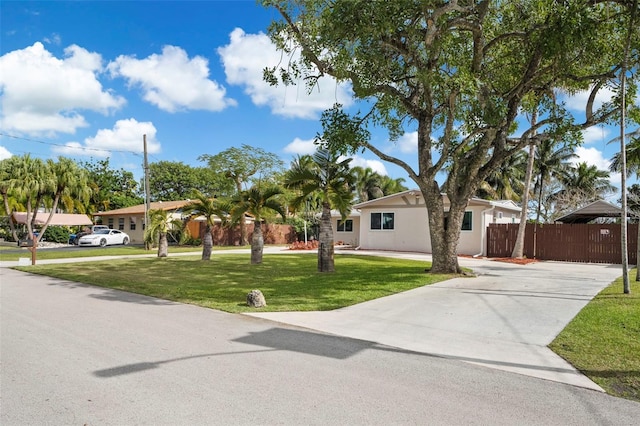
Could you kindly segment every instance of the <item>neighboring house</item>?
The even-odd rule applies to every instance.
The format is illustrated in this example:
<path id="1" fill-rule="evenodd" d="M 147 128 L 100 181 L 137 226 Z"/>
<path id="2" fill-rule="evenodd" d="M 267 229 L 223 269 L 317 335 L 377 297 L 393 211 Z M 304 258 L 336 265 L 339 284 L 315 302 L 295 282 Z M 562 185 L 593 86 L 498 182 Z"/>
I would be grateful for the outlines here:
<path id="1" fill-rule="evenodd" d="M 94 216 L 102 218 L 102 225 L 107 225 L 109 228 L 116 229 L 126 232 L 129 236 L 132 243 L 144 243 L 144 230 L 145 204 L 138 205 L 109 211 L 94 213 Z M 181 200 L 179 201 L 160 201 L 150 203 L 150 210 L 155 210 L 160 209 L 174 211 L 175 218 L 182 219 L 181 208 L 191 203 L 191 200 Z"/>
<path id="2" fill-rule="evenodd" d="M 121 230 L 127 233 L 134 244 L 144 243 L 144 224 L 145 204 L 138 205 L 109 211 L 95 213 L 94 217 L 100 217 L 103 225 L 107 225 L 109 228 Z M 181 209 L 189 204 L 193 201 L 191 200 L 181 200 L 177 201 L 160 201 L 150 203 L 150 210 L 155 210 L 159 209 L 173 211 L 173 216 L 177 219 L 185 219 Z M 191 218 L 188 225 L 188 231 L 195 237 L 201 236 L 204 225 L 200 225 L 206 220 L 201 216 Z M 247 215 L 245 223 L 249 224 L 253 223 L 253 219 Z M 220 223 L 220 219 L 216 217 L 213 222 Z"/>
<path id="3" fill-rule="evenodd" d="M 344 222 L 344 231 L 339 231 L 340 217 L 336 215 L 332 223 L 335 241 L 349 242 L 348 234 L 352 237 L 351 241 L 357 241 L 356 245 L 362 249 L 373 250 L 407 251 L 431 253 L 432 249 L 428 227 L 428 213 L 421 193 L 418 189 L 405 191 L 355 205 L 356 214 L 352 214 Z M 512 201 L 493 201 L 476 198 L 471 198 L 466 209 L 458 247 L 458 254 L 467 255 L 486 255 L 486 228 L 493 223 L 520 223 L 521 208 Z M 449 204 L 447 196 L 443 194 L 446 212 Z M 348 220 L 351 220 L 351 233 L 345 231 L 349 224 Z"/>

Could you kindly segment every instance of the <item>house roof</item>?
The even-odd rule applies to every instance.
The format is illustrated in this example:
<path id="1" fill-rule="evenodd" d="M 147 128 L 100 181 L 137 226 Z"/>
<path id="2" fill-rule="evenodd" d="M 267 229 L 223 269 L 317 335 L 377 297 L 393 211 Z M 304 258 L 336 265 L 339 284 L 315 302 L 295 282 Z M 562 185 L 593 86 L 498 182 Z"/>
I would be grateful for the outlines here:
<path id="1" fill-rule="evenodd" d="M 557 219 L 556 222 L 569 223 L 587 223 L 595 219 L 602 217 L 621 217 L 622 209 L 614 205 L 603 200 L 598 200 Z"/>
<path id="2" fill-rule="evenodd" d="M 348 216 L 349 217 L 358 217 L 360 216 L 360 212 L 354 208 L 355 209 L 352 209 Z M 341 217 L 341 213 L 337 210 L 331 210 L 331 216 L 334 217 Z M 316 217 L 321 217 L 321 213 L 320 213 L 316 215 L 318 216 Z"/>
<path id="3" fill-rule="evenodd" d="M 354 205 L 354 209 L 359 209 L 371 207 L 375 207 L 377 205 L 383 205 L 388 201 L 395 198 L 409 197 L 421 197 L 422 195 L 419 189 L 412 189 L 371 200 Z M 522 208 L 512 201 L 510 200 L 488 200 L 474 197 L 469 200 L 469 205 L 482 205 L 493 206 L 520 212 Z M 417 206 L 424 206 L 424 204 L 410 204 Z M 447 199 L 447 195 L 443 193 L 443 198 Z"/>
<path id="4" fill-rule="evenodd" d="M 111 216 L 134 215 L 138 214 L 143 215 L 145 211 L 145 204 L 139 204 L 139 205 L 118 209 L 94 213 L 93 216 Z M 178 201 L 159 201 L 150 203 L 150 210 L 156 210 L 160 209 L 165 210 L 175 210 L 183 207 L 191 203 L 191 200 L 180 200 Z"/>
<path id="5" fill-rule="evenodd" d="M 73 226 L 92 225 L 93 223 L 91 219 L 85 214 L 72 214 L 54 213 L 49 225 L 64 226 Z M 27 218 L 27 212 L 14 212 L 12 216 L 15 222 L 19 224 L 26 224 Z M 49 217 L 50 213 L 46 212 L 39 212 L 36 216 L 35 225 L 44 225 Z"/>

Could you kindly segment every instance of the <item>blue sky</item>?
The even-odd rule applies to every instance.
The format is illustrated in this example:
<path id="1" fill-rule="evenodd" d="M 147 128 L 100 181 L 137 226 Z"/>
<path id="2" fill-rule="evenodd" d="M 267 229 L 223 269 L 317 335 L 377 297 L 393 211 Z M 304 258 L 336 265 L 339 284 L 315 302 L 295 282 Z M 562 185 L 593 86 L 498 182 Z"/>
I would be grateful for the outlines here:
<path id="1" fill-rule="evenodd" d="M 195 166 L 205 165 L 196 159 L 203 154 L 215 154 L 230 147 L 245 144 L 260 147 L 281 157 L 287 164 L 298 154 L 312 153 L 312 142 L 320 127 L 318 119 L 322 111 L 335 103 L 352 104 L 349 87 L 326 77 L 310 96 L 302 86 L 272 88 L 262 81 L 262 68 L 279 63 L 282 59 L 265 34 L 268 26 L 278 13 L 258 6 L 254 0 L 214 1 L 47 1 L 43 2 L 5 1 L 0 2 L 0 92 L 2 107 L 0 114 L 0 158 L 28 153 L 39 158 L 54 158 L 61 155 L 84 161 L 109 157 L 112 167 L 129 169 L 138 177 L 142 176 L 142 135 L 147 134 L 150 161 L 180 161 Z M 580 160 L 605 168 L 618 145 L 606 143 L 616 135 L 616 128 L 596 127 L 585 133 L 585 145 L 577 150 Z M 373 142 L 387 152 L 415 165 L 417 140 L 412 128 L 396 143 L 389 142 L 385 131 L 372 132 Z M 381 161 L 370 152 L 357 155 L 352 164 L 369 167 L 383 174 L 407 179 L 407 186 L 416 187 L 399 167 Z M 567 100 L 577 111 L 584 93 Z"/>

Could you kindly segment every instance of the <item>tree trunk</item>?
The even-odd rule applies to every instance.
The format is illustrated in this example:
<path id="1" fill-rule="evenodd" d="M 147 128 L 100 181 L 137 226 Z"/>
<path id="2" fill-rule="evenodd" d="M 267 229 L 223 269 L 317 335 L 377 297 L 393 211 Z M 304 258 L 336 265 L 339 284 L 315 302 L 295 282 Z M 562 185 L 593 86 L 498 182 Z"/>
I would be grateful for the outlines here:
<path id="1" fill-rule="evenodd" d="M 458 264 L 457 249 L 460 232 L 466 204 L 462 203 L 451 203 L 449 211 L 447 215 L 447 226 L 445 229 L 445 220 L 444 203 L 437 182 L 433 182 L 429 187 L 421 189 L 427 206 L 432 252 L 432 262 L 431 273 L 449 273 L 454 274 L 463 272 Z"/>
<path id="2" fill-rule="evenodd" d="M 264 241 L 261 227 L 261 223 L 256 221 L 254 224 L 254 229 L 252 234 L 251 247 L 251 264 L 262 264 Z"/>
<path id="3" fill-rule="evenodd" d="M 245 221 L 245 217 L 243 214 L 240 218 L 239 226 L 240 232 L 240 246 L 245 246 L 247 243 L 247 231 Z M 242 193 L 242 182 L 238 179 L 240 178 L 235 177 L 235 181 L 237 193 L 240 194 Z"/>
<path id="4" fill-rule="evenodd" d="M 9 206 L 8 198 L 8 194 L 5 192 L 2 193 L 3 196 L 3 200 L 6 213 L 8 217 L 8 224 L 14 241 L 18 242 L 19 240 L 17 233 L 12 217 L 13 211 Z"/>
<path id="5" fill-rule="evenodd" d="M 205 229 L 205 232 L 203 236 L 203 247 L 202 260 L 206 260 L 206 261 L 210 260 L 213 246 L 212 229 L 208 224 Z"/>
<path id="6" fill-rule="evenodd" d="M 333 232 L 331 222 L 331 210 L 328 202 L 323 202 L 323 207 L 320 224 L 319 237 L 318 258 L 318 272 L 335 272 L 334 257 L 334 247 Z"/>
<path id="7" fill-rule="evenodd" d="M 168 255 L 168 245 L 167 234 L 163 232 L 162 231 L 159 235 L 158 252 L 158 257 L 167 257 Z"/>
<path id="8" fill-rule="evenodd" d="M 525 178 L 523 194 L 521 200 L 522 205 L 521 216 L 516 240 L 511 257 L 514 258 L 524 258 L 524 246 L 525 234 L 528 212 L 529 193 L 533 172 L 535 152 L 535 146 L 532 142 L 529 147 L 529 156 Z"/>

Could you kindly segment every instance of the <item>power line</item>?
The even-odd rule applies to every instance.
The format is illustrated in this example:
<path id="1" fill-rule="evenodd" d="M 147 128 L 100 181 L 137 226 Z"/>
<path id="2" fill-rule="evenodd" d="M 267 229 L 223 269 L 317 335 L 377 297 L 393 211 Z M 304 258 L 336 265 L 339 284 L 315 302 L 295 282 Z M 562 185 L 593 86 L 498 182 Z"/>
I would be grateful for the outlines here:
<path id="1" fill-rule="evenodd" d="M 52 146 L 56 146 L 66 148 L 74 148 L 67 145 L 51 142 L 47 142 L 39 140 L 23 137 L 8 134 L 0 132 L 0 136 L 8 137 L 9 138 L 31 142 Z M 126 153 L 141 156 L 141 153 L 135 151 L 125 150 L 105 149 L 99 148 L 81 147 L 76 148 L 85 151 L 95 151 L 99 152 L 120 153 Z"/>

